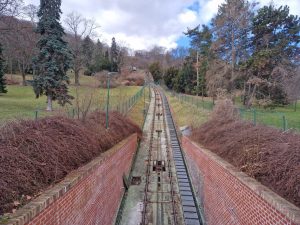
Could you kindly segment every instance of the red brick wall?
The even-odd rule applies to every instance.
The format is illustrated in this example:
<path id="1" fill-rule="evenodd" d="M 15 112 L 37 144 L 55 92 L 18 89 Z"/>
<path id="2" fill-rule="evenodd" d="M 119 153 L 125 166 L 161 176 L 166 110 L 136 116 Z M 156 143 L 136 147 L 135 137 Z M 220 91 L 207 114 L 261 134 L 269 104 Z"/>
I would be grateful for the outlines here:
<path id="1" fill-rule="evenodd" d="M 200 147 L 190 141 L 187 137 L 183 137 L 182 142 L 187 162 L 191 175 L 197 196 L 202 205 L 205 219 L 208 225 L 241 224 L 241 225 L 286 224 L 300 224 L 300 209 L 286 201 L 253 179 L 243 173 L 238 171 L 232 166 L 211 152 Z"/>
<path id="2" fill-rule="evenodd" d="M 90 224 L 109 225 L 113 224 L 124 191 L 123 186 L 123 174 L 128 174 L 131 166 L 132 161 L 137 145 L 137 136 L 133 135 L 103 155 L 74 173 L 67 176 L 64 182 L 60 183 L 57 188 L 53 188 L 52 192 L 45 194 L 46 196 L 58 190 L 58 197 L 55 197 L 52 203 L 39 213 L 27 224 L 60 225 L 64 224 L 75 225 L 86 225 Z M 36 198 L 36 201 L 31 203 L 27 209 L 22 209 L 20 213 L 23 217 L 19 216 L 12 220 L 16 224 L 25 224 L 27 219 L 24 216 L 24 212 L 32 210 L 32 206 L 40 200 Z M 77 183 L 72 187 L 70 187 L 70 181 Z M 64 186 L 70 189 L 64 193 Z M 41 201 L 45 201 L 45 196 L 41 196 Z M 27 217 L 31 215 L 27 213 Z M 22 210 L 24 211 L 22 215 Z"/>

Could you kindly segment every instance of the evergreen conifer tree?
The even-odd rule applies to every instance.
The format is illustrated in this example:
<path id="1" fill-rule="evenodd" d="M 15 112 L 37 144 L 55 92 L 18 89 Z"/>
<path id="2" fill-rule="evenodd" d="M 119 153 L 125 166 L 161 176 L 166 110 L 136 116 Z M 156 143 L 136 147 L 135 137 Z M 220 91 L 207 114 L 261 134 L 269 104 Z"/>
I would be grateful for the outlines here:
<path id="1" fill-rule="evenodd" d="M 93 57 L 93 53 L 95 46 L 93 42 L 89 36 L 88 36 L 84 38 L 82 45 L 82 50 L 84 65 L 85 66 L 89 69 L 90 69 L 92 63 Z"/>
<path id="2" fill-rule="evenodd" d="M 277 8 L 272 4 L 259 9 L 257 14 L 253 19 L 253 27 L 252 31 L 253 35 L 252 40 L 252 47 L 253 55 L 247 62 L 246 66 L 248 71 L 253 77 L 258 78 L 260 82 L 251 83 L 247 88 L 247 93 L 255 93 L 255 98 L 262 99 L 269 97 L 272 102 L 276 104 L 288 104 L 288 98 L 284 83 L 284 79 L 296 72 L 295 68 L 300 65 L 298 60 L 300 49 L 299 45 L 300 41 L 300 18 L 289 13 L 289 6 L 281 6 Z M 250 94 L 248 94 L 248 101 L 251 101 Z M 286 73 L 282 71 L 288 71 Z"/>
<path id="3" fill-rule="evenodd" d="M 213 52 L 211 51 L 212 39 L 213 38 L 212 33 L 208 26 L 204 25 L 202 25 L 201 31 L 199 26 L 193 29 L 188 29 L 188 30 L 185 34 L 189 37 L 191 38 L 191 42 L 192 48 L 196 50 L 200 54 L 199 57 L 200 64 L 199 67 L 199 90 L 197 90 L 197 85 L 195 88 L 196 93 L 200 93 L 202 96 L 206 95 L 206 74 L 209 69 L 209 64 L 210 62 L 213 58 Z"/>
<path id="4" fill-rule="evenodd" d="M 40 33 L 41 37 L 38 43 L 39 53 L 35 60 L 35 66 L 36 72 L 33 83 L 34 91 L 37 98 L 46 94 L 48 103 L 47 108 L 48 112 L 52 110 L 52 101 L 57 100 L 60 105 L 63 105 L 67 103 L 71 103 L 70 101 L 73 97 L 68 94 L 68 90 L 69 78 L 66 73 L 70 67 L 72 55 L 66 43 L 63 39 L 64 34 L 64 30 L 60 22 L 61 8 L 61 0 L 40 0 L 40 8 L 38 14 L 39 20 L 37 28 L 37 32 Z"/>
<path id="5" fill-rule="evenodd" d="M 115 39 L 116 38 L 112 38 L 111 53 L 111 72 L 118 72 L 118 52 L 117 45 Z"/>
<path id="6" fill-rule="evenodd" d="M 4 75 L 4 62 L 2 52 L 2 46 L 0 42 L 0 93 L 7 93 L 5 80 Z"/>

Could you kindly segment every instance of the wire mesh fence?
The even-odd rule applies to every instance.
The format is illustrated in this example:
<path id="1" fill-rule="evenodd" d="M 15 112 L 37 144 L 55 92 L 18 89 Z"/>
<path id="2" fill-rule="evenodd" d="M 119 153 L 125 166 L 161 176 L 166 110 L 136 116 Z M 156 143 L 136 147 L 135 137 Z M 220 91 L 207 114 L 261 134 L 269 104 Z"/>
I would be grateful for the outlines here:
<path id="1" fill-rule="evenodd" d="M 245 120 L 252 121 L 254 125 L 259 124 L 260 124 L 273 127 L 282 129 L 284 131 L 293 129 L 294 130 L 300 131 L 300 113 L 298 118 L 295 118 L 284 113 L 273 111 L 268 112 L 255 109 L 246 109 L 240 108 L 240 113 L 241 119 Z M 296 113 L 298 112 L 293 112 Z"/>
<path id="2" fill-rule="evenodd" d="M 10 110 L 0 109 L 0 125 L 14 120 L 27 119 L 37 120 L 44 117 L 49 116 L 55 116 L 59 115 L 62 116 L 66 116 L 70 118 L 80 118 L 82 108 L 78 107 L 72 105 L 58 108 L 53 112 L 49 112 L 45 110 L 38 106 L 35 110 L 30 110 L 22 109 L 21 111 L 13 110 L 15 111 Z M 124 115 L 128 114 L 128 113 L 132 108 L 144 95 L 145 89 L 147 86 L 145 85 L 138 90 L 134 95 L 128 97 L 120 96 L 110 96 L 110 102 L 111 103 L 107 104 L 106 96 L 102 96 L 102 98 L 94 104 L 92 104 L 88 110 L 91 112 L 98 111 L 105 111 L 108 107 L 108 111 L 116 111 Z"/>
<path id="3" fill-rule="evenodd" d="M 250 109 L 246 109 L 242 107 L 238 107 L 240 114 L 241 119 L 252 122 L 254 125 L 259 124 L 268 126 L 281 129 L 284 131 L 289 130 L 293 130 L 300 131 L 300 112 L 298 117 L 294 107 L 287 106 L 286 108 L 290 112 L 284 113 L 274 111 L 262 110 L 258 110 L 254 108 Z M 186 103 L 206 110 L 212 111 L 214 107 L 213 101 L 207 99 L 200 96 L 194 96 L 183 94 L 177 93 L 170 90 L 166 90 L 171 96 L 176 97 L 178 101 L 182 103 Z"/>
<path id="4" fill-rule="evenodd" d="M 181 102 L 182 103 L 187 103 L 195 106 L 198 108 L 206 109 L 207 110 L 212 111 L 214 106 L 214 104 L 213 102 L 208 100 L 204 98 L 202 98 L 198 96 L 194 96 L 185 94 L 177 93 L 173 91 L 168 90 L 167 92 L 169 92 L 171 96 L 177 98 L 177 100 Z"/>

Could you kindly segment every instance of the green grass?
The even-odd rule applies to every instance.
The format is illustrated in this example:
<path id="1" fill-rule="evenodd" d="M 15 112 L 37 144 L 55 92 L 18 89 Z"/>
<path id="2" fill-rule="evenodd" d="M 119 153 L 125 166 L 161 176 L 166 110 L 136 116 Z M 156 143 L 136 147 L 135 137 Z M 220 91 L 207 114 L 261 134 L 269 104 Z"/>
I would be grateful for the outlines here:
<path id="1" fill-rule="evenodd" d="M 72 86 L 70 88 L 70 94 L 75 97 L 79 96 L 73 100 L 73 105 L 67 105 L 64 107 L 59 106 L 55 101 L 54 104 L 54 112 L 45 112 L 46 104 L 46 97 L 44 96 L 36 99 L 31 86 L 27 86 L 9 85 L 7 94 L 2 94 L 0 97 L 0 121 L 6 121 L 11 119 L 28 118 L 35 118 L 35 111 L 38 110 L 38 117 L 49 116 L 58 113 L 70 111 L 76 106 L 77 98 L 80 106 L 84 104 L 92 97 L 92 109 L 104 109 L 106 103 L 107 89 L 96 88 L 92 88 L 87 86 L 82 86 L 78 87 Z M 126 100 L 135 94 L 142 87 L 125 87 L 120 87 L 111 89 L 110 94 L 110 104 L 113 106 L 121 102 Z"/>
<path id="2" fill-rule="evenodd" d="M 209 111 L 205 109 L 201 108 L 201 106 L 196 106 L 191 104 L 184 101 L 180 101 L 169 93 L 167 93 L 167 94 L 171 108 L 173 111 L 174 118 L 176 122 L 177 126 L 181 127 L 182 126 L 188 125 L 190 126 L 197 127 L 201 125 L 206 122 L 209 118 Z"/>
<path id="3" fill-rule="evenodd" d="M 291 129 L 300 130 L 300 106 L 299 102 L 297 111 L 295 111 L 295 105 L 291 104 L 286 106 L 279 106 L 271 108 L 266 109 L 256 106 L 255 106 L 250 110 L 241 110 L 241 115 L 242 119 L 253 121 L 255 120 L 257 124 L 261 124 L 278 128 L 283 129 Z M 204 98 L 202 101 L 201 97 L 186 95 L 177 95 L 177 98 L 181 100 L 181 102 L 185 102 L 191 105 L 197 105 L 197 106 L 210 111 L 213 107 L 212 100 L 209 98 Z M 244 109 L 241 103 L 240 98 L 236 98 L 236 104 L 239 108 Z"/>
<path id="4" fill-rule="evenodd" d="M 252 108 L 254 109 L 248 110 L 241 110 L 241 117 L 244 119 L 254 121 L 256 120 L 256 123 L 283 129 L 293 129 L 300 130 L 300 110 L 296 111 L 295 110 L 288 107 L 275 107 L 274 109 L 270 110 L 266 110 L 256 107 Z"/>
<path id="5" fill-rule="evenodd" d="M 173 92 L 168 91 L 167 93 L 172 96 L 174 96 L 182 102 L 185 102 L 193 105 L 197 105 L 198 108 L 202 108 L 208 110 L 212 110 L 213 108 L 213 103 L 212 98 L 208 97 L 197 96 L 185 94 L 180 94 Z"/>
<path id="6" fill-rule="evenodd" d="M 256 105 L 252 106 L 251 110 L 245 110 L 241 102 L 240 96 L 235 99 L 236 104 L 241 110 L 241 115 L 242 119 L 249 120 L 254 122 L 256 119 L 256 123 L 278 128 L 283 129 L 291 129 L 300 130 L 300 101 L 298 101 L 295 111 L 295 103 L 284 106 L 274 106 L 267 108 L 260 107 Z"/>
<path id="7" fill-rule="evenodd" d="M 99 82 L 95 77 L 89 76 L 84 76 L 81 71 L 79 78 L 79 81 L 81 86 L 89 86 L 96 87 L 98 84 L 99 86 Z M 22 80 L 22 78 L 21 74 L 12 74 L 14 75 L 7 74 L 7 77 L 10 81 L 12 78 L 12 80 L 17 82 L 21 84 Z M 75 81 L 75 75 L 71 70 L 67 73 L 70 79 L 70 85 L 74 85 Z M 26 75 L 26 80 L 32 80 L 33 78 L 33 76 L 29 74 Z"/>
<path id="8" fill-rule="evenodd" d="M 147 88 L 145 88 L 145 90 L 144 94 L 132 108 L 127 115 L 128 115 L 128 117 L 142 128 L 144 123 L 145 116 L 144 113 L 144 109 L 148 109 L 150 103 L 149 98 L 149 89 Z"/>

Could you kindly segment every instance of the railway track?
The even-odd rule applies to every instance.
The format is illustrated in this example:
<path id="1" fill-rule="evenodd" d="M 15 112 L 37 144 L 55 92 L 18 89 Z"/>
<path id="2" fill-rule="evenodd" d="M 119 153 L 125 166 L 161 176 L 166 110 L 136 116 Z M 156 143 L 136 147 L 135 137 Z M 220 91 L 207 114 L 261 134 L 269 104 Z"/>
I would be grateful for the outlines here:
<path id="1" fill-rule="evenodd" d="M 146 172 L 146 182 L 144 192 L 142 219 L 142 224 L 155 224 L 159 225 L 168 224 L 175 224 L 200 225 L 200 218 L 197 207 L 187 169 L 185 164 L 173 119 L 167 99 L 163 92 L 154 87 L 154 105 L 152 123 L 150 137 L 150 147 L 148 153 L 148 160 Z"/>

